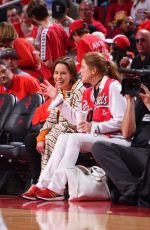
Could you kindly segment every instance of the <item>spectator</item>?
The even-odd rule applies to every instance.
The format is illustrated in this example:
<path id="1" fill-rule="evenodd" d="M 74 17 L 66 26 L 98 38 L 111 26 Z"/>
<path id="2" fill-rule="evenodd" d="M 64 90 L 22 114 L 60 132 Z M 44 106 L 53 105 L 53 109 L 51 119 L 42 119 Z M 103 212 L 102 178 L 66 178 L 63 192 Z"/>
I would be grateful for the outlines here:
<path id="1" fill-rule="evenodd" d="M 127 102 L 127 107 L 123 121 L 122 130 L 123 136 L 127 139 L 133 138 L 131 147 L 127 147 L 120 145 L 108 143 L 103 143 L 97 142 L 92 148 L 92 154 L 98 165 L 100 165 L 105 171 L 108 177 L 112 181 L 111 188 L 111 194 L 112 202 L 115 203 L 130 205 L 136 205 L 146 207 L 150 207 L 150 195 L 149 178 L 148 174 L 146 179 L 148 183 L 144 184 L 146 190 L 142 190 L 143 188 L 142 184 L 144 179 L 145 172 L 150 152 L 150 92 L 146 86 L 142 85 L 141 87 L 144 93 L 140 93 L 136 103 L 136 109 L 134 103 L 134 97 L 126 94 Z"/>
<path id="2" fill-rule="evenodd" d="M 112 60 L 113 61 L 117 64 L 118 67 L 120 67 L 120 61 L 123 57 L 127 57 L 128 55 L 128 51 L 130 46 L 130 42 L 128 38 L 128 37 L 124 36 L 126 35 L 118 34 L 120 35 L 116 35 L 113 39 L 109 39 L 107 40 L 106 38 L 106 42 L 108 41 L 110 44 L 110 52 Z M 131 60 L 129 60 L 129 65 L 131 64 Z"/>
<path id="3" fill-rule="evenodd" d="M 128 37 L 128 38 L 130 42 L 130 44 L 129 51 L 133 52 L 135 55 L 137 52 L 136 45 L 135 36 L 136 28 L 134 20 L 131 16 L 129 16 L 125 18 L 122 22 L 120 26 L 120 27 L 122 34 L 123 34 Z"/>
<path id="4" fill-rule="evenodd" d="M 29 17 L 30 17 L 33 22 L 40 26 L 37 37 L 36 41 L 36 45 L 39 46 L 40 56 L 41 60 L 45 62 L 45 65 L 51 68 L 54 61 L 58 58 L 62 57 L 66 55 L 67 49 L 69 49 L 68 44 L 69 38 L 67 34 L 64 30 L 62 26 L 57 24 L 52 24 L 50 21 L 48 10 L 46 5 L 44 1 L 40 0 L 39 1 L 33 0 L 28 6 L 27 12 Z"/>
<path id="5" fill-rule="evenodd" d="M 19 56 L 18 63 L 19 68 L 33 76 L 38 79 L 42 81 L 44 79 L 50 80 L 52 84 L 53 82 L 53 80 L 51 78 L 51 72 L 43 63 L 37 54 L 37 53 L 33 45 L 28 41 L 24 38 L 19 38 L 12 24 L 6 22 L 2 22 L 0 25 L 0 43 L 2 47 L 6 47 L 13 48 L 15 49 L 18 56 Z"/>
<path id="6" fill-rule="evenodd" d="M 133 69 L 149 69 L 150 67 L 150 32 L 147 30 L 139 30 L 136 34 L 136 46 L 139 54 L 135 56 L 136 57 L 132 60 L 131 67 Z M 121 65 L 123 64 L 125 68 L 128 64 L 129 60 L 123 58 L 121 61 Z"/>
<path id="7" fill-rule="evenodd" d="M 81 19 L 88 24 L 90 32 L 98 31 L 102 32 L 106 37 L 107 31 L 107 30 L 104 25 L 100 22 L 96 20 L 93 18 L 94 12 L 94 6 L 92 1 L 90 0 L 83 0 L 80 2 L 79 9 L 79 13 L 80 19 Z"/>
<path id="8" fill-rule="evenodd" d="M 133 60 L 131 66 L 131 68 L 136 69 L 148 68 L 149 70 L 150 66 L 150 32 L 146 30 L 139 30 L 136 34 L 136 45 L 139 55 L 136 56 Z"/>
<path id="9" fill-rule="evenodd" d="M 134 20 L 131 16 L 128 16 L 124 18 L 119 26 L 115 28 L 114 32 L 113 33 L 113 37 L 119 34 L 123 34 L 123 35 L 127 36 L 130 42 L 130 44 L 129 51 L 134 52 L 132 53 L 137 54 L 136 44 L 135 39 L 136 26 Z"/>
<path id="10" fill-rule="evenodd" d="M 73 1 L 74 0 L 66 0 L 68 11 L 67 12 L 68 16 L 74 19 L 78 19 L 79 17 L 79 4 L 78 3 Z"/>
<path id="11" fill-rule="evenodd" d="M 136 0 L 133 5 L 131 9 L 131 15 L 134 19 L 136 24 L 137 25 L 141 24 L 145 19 L 146 17 L 145 11 L 150 10 L 150 1 L 148 0 Z"/>
<path id="12" fill-rule="evenodd" d="M 52 23 L 58 23 L 62 25 L 64 29 L 67 33 L 68 35 L 69 31 L 69 27 L 70 23 L 72 23 L 74 20 L 70 17 L 67 15 L 67 3 L 63 0 L 55 0 L 54 2 L 53 0 L 52 7 L 52 19 L 53 17 Z"/>
<path id="13" fill-rule="evenodd" d="M 54 147 L 58 138 L 61 133 L 69 133 L 76 132 L 76 127 L 71 125 L 62 115 L 56 108 L 50 111 L 49 116 L 40 131 L 39 135 L 33 133 L 28 135 L 25 140 L 25 144 L 28 155 L 29 163 L 31 171 L 31 175 L 33 184 L 37 183 L 38 177 L 39 179 L 40 169 L 43 170 L 47 164 L 48 160 L 51 156 Z M 77 82 L 77 73 L 74 61 L 68 57 L 64 57 L 66 58 L 61 58 L 56 61 L 54 67 L 54 73 L 53 75 L 55 83 L 61 92 L 65 100 L 74 108 L 81 104 L 81 97 L 84 89 L 83 85 L 79 79 Z M 37 141 L 35 140 L 37 135 Z"/>
<path id="14" fill-rule="evenodd" d="M 8 68 L 14 73 L 12 74 L 16 74 L 23 75 L 30 76 L 30 75 L 22 70 L 18 67 L 18 62 L 19 56 L 17 54 L 15 49 L 11 48 L 1 48 L 0 51 L 0 59 L 2 59 L 6 61 L 7 63 Z"/>
<path id="15" fill-rule="evenodd" d="M 70 32 L 70 37 L 75 41 L 77 48 L 77 68 L 79 72 L 81 65 L 81 61 L 84 54 L 91 51 L 98 51 L 102 53 L 108 60 L 109 58 L 109 53 L 107 47 L 107 46 L 104 40 L 92 34 L 89 34 L 89 31 L 86 23 L 82 20 L 76 20 L 72 23 L 71 23 L 69 28 Z"/>
<path id="16" fill-rule="evenodd" d="M 119 21 L 123 19 L 127 16 L 130 16 L 130 12 L 132 4 L 132 1 L 128 0 L 127 1 L 123 0 L 118 0 L 114 2 L 109 5 L 107 9 L 106 21 L 106 25 L 111 28 L 113 28 L 115 24 L 116 26 L 116 21 Z"/>
<path id="17" fill-rule="evenodd" d="M 37 80 L 32 77 L 28 76 L 24 76 L 13 74 L 10 69 L 8 69 L 7 63 L 1 60 L 0 61 L 0 93 L 3 94 L 12 94 L 16 95 L 19 100 L 20 100 L 26 96 L 31 94 L 36 93 L 40 90 L 40 86 Z"/>
<path id="18" fill-rule="evenodd" d="M 22 5 L 22 9 L 20 19 L 22 19 L 18 22 L 14 23 L 13 24 L 19 37 L 22 37 L 29 38 L 32 42 L 34 45 L 34 39 L 36 38 L 38 27 L 32 24 L 32 23 L 31 19 L 28 18 L 27 13 L 27 9 L 28 5 L 24 5 L 23 7 Z"/>
<path id="19" fill-rule="evenodd" d="M 103 55 L 97 52 L 90 52 L 85 54 L 82 61 L 81 78 L 83 83 L 91 83 L 92 87 L 85 89 L 82 98 L 82 110 L 89 110 L 88 121 L 80 123 L 79 127 L 83 133 L 61 134 L 58 138 L 51 157 L 49 160 L 47 165 L 41 175 L 37 184 L 31 186 L 29 190 L 22 195 L 22 197 L 33 200 L 37 197 L 44 200 L 64 200 L 64 192 L 67 181 L 65 171 L 65 167 L 73 167 L 76 163 L 80 151 L 86 153 L 90 151 L 93 144 L 98 140 L 105 140 L 109 142 L 117 143 L 118 141 L 124 145 L 129 145 L 128 142 L 121 138 L 120 139 L 116 137 L 115 133 L 120 133 L 120 127 L 126 105 L 125 99 L 123 97 L 120 93 L 120 85 L 118 81 L 119 80 L 117 71 L 112 63 L 104 59 Z M 57 89 L 52 86 L 47 81 L 46 85 L 42 84 L 43 91 L 55 100 L 52 103 L 54 104 L 71 125 L 76 125 L 76 111 L 66 102 L 59 96 Z"/>
<path id="20" fill-rule="evenodd" d="M 16 22 L 19 22 L 20 20 L 19 11 L 17 7 L 15 6 L 11 6 L 7 8 L 6 13 L 7 22 L 9 23 L 13 23 L 12 24 Z"/>

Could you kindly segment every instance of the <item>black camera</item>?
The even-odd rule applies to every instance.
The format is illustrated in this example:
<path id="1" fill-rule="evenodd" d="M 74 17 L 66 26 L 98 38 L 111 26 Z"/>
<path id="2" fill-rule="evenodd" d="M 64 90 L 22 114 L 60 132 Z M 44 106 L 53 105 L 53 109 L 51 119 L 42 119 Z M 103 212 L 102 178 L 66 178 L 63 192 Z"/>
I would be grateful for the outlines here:
<path id="1" fill-rule="evenodd" d="M 141 83 L 142 83 L 140 78 L 136 78 L 126 77 L 128 78 L 124 78 L 122 81 L 122 87 L 121 94 L 125 95 L 125 94 L 133 96 L 135 96 L 139 94 L 141 90 Z"/>
<path id="2" fill-rule="evenodd" d="M 142 77 L 127 77 L 122 80 L 122 87 L 121 94 L 125 95 L 125 94 L 133 96 L 137 96 L 140 92 L 143 92 L 144 93 L 142 89 L 141 88 L 141 84 L 144 84 L 150 91 L 150 76 L 148 77 L 144 77 L 140 76 Z"/>
<path id="3" fill-rule="evenodd" d="M 121 71 L 119 72 L 123 73 L 127 73 L 126 74 L 131 77 L 125 77 L 122 81 L 122 87 L 121 94 L 125 95 L 125 94 L 133 96 L 139 95 L 138 94 L 143 91 L 141 91 L 141 84 L 143 84 L 150 89 L 150 72 L 149 68 L 148 70 L 143 69 L 145 70 L 124 69 L 123 68 L 119 70 Z"/>

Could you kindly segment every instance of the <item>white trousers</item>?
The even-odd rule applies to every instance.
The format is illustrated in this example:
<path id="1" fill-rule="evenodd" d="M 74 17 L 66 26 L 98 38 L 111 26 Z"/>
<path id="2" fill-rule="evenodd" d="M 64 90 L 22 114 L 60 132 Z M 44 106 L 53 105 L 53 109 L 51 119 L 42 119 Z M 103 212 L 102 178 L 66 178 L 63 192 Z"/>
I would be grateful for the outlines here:
<path id="1" fill-rule="evenodd" d="M 38 181 L 37 186 L 40 188 L 46 188 L 46 187 L 61 195 L 65 194 L 64 193 L 64 190 L 67 183 L 67 179 L 65 171 L 66 168 L 70 168 L 74 167 L 78 158 L 79 154 L 79 152 L 87 153 L 91 151 L 91 148 L 93 144 L 99 141 L 105 141 L 114 143 L 119 144 L 125 146 L 129 146 L 132 144 L 131 143 L 122 138 L 118 138 L 116 137 L 110 138 L 103 134 L 96 136 L 91 135 L 93 134 L 74 133 L 67 133 L 65 134 L 60 134 L 56 143 L 55 147 L 51 156 Z"/>

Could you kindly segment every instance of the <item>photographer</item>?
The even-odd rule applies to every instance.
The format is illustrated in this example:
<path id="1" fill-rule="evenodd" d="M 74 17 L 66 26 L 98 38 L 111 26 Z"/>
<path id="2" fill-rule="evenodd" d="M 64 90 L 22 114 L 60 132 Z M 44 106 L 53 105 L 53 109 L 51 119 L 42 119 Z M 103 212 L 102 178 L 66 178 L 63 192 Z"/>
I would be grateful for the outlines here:
<path id="1" fill-rule="evenodd" d="M 98 142 L 92 146 L 92 154 L 98 165 L 99 165 L 105 170 L 108 177 L 112 183 L 110 188 L 111 190 L 111 198 L 113 203 L 125 204 L 130 205 L 136 205 L 144 207 L 150 207 L 150 186 L 149 175 L 147 178 L 147 173 L 149 169 L 150 139 L 150 92 L 146 86 L 141 85 L 143 92 L 138 94 L 139 96 L 136 101 L 136 106 L 134 99 L 131 95 L 126 95 L 127 102 L 127 106 L 126 110 L 122 124 L 122 132 L 123 136 L 127 139 L 132 139 L 131 147 L 127 147 L 111 143 L 102 142 Z"/>

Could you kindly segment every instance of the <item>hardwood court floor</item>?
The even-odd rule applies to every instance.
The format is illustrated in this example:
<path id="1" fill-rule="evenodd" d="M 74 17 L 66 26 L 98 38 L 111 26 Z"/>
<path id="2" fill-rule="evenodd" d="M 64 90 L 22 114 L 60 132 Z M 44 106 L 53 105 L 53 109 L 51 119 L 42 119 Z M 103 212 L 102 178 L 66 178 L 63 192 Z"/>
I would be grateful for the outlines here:
<path id="1" fill-rule="evenodd" d="M 117 205 L 112 205 L 111 202 L 83 202 L 55 201 L 51 202 L 33 201 L 28 201 L 20 197 L 14 196 L 0 196 L 0 230 L 66 230 L 150 230 L 150 209 L 148 209 L 133 207 Z"/>

